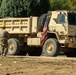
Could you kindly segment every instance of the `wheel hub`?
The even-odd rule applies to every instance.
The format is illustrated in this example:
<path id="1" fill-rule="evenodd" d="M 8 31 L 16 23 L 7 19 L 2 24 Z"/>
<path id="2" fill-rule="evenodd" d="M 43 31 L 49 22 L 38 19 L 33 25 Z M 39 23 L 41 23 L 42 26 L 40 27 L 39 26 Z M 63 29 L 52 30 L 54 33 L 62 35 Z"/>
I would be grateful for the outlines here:
<path id="1" fill-rule="evenodd" d="M 9 49 L 7 50 L 12 51 L 13 51 L 14 45 L 13 44 L 9 44 Z"/>
<path id="2" fill-rule="evenodd" d="M 47 52 L 50 53 L 53 51 L 54 45 L 53 44 L 49 44 L 47 47 Z"/>

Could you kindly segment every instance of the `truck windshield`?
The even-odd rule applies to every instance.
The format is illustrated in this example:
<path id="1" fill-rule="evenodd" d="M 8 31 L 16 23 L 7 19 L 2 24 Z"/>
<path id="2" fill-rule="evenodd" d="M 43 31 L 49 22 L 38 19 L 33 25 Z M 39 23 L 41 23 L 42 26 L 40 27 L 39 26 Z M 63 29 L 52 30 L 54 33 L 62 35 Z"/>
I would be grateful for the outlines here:
<path id="1" fill-rule="evenodd" d="M 68 21 L 69 25 L 76 25 L 76 14 L 74 13 L 68 13 Z"/>

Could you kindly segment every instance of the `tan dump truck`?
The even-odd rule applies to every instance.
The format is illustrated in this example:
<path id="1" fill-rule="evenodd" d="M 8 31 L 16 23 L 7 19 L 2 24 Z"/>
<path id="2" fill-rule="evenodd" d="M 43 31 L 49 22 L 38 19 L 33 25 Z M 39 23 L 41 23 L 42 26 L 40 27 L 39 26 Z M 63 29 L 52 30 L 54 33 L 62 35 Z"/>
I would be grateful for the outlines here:
<path id="1" fill-rule="evenodd" d="M 9 47 L 8 55 L 9 53 L 9 55 L 13 55 L 17 54 L 22 53 L 26 54 L 27 53 L 31 56 L 37 55 L 36 56 L 42 55 L 40 54 L 42 53 L 47 56 L 56 56 L 58 55 L 60 51 L 62 51 L 68 56 L 76 56 L 76 49 L 75 51 L 76 47 L 76 12 L 70 11 L 50 11 L 46 14 L 44 14 L 39 17 L 40 18 L 36 17 L 22 18 L 4 18 L 0 19 L 0 30 L 2 24 L 6 24 L 6 30 L 10 33 L 10 37 L 8 41 Z M 43 37 L 45 33 L 43 35 L 43 30 L 44 26 L 46 23 L 47 17 L 49 17 L 48 25 L 46 26 L 48 30 L 47 31 L 47 35 L 46 33 L 47 37 L 46 35 L 47 38 Z M 44 40 L 43 44 L 41 43 L 41 39 L 44 38 L 43 40 Z"/>

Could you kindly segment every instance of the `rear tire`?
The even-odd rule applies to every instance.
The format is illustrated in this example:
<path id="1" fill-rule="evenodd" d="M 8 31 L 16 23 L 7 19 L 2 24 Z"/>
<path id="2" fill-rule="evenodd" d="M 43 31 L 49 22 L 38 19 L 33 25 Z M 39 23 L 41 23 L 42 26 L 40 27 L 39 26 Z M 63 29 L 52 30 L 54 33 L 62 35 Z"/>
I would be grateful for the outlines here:
<path id="1" fill-rule="evenodd" d="M 52 38 L 48 39 L 47 39 L 44 44 L 43 47 L 43 53 L 45 56 L 49 56 L 53 57 L 58 55 L 60 51 L 60 45 L 56 39 Z"/>
<path id="2" fill-rule="evenodd" d="M 17 39 L 13 38 L 12 38 L 8 40 L 8 53 L 6 54 L 11 55 L 15 55 L 19 54 L 20 50 L 19 41 Z"/>

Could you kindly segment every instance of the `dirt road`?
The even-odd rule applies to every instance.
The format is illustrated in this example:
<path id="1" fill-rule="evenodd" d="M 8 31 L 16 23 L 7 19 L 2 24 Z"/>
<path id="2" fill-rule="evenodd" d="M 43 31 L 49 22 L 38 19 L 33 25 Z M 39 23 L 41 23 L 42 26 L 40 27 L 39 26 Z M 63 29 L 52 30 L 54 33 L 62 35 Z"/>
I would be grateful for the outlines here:
<path id="1" fill-rule="evenodd" d="M 0 75 L 76 75 L 76 58 L 68 58 L 64 56 L 57 57 L 51 58 L 53 57 L 46 57 L 42 56 L 38 57 L 32 57 L 26 56 L 28 57 L 15 57 L 11 58 L 13 57 L 3 58 L 0 57 Z"/>

